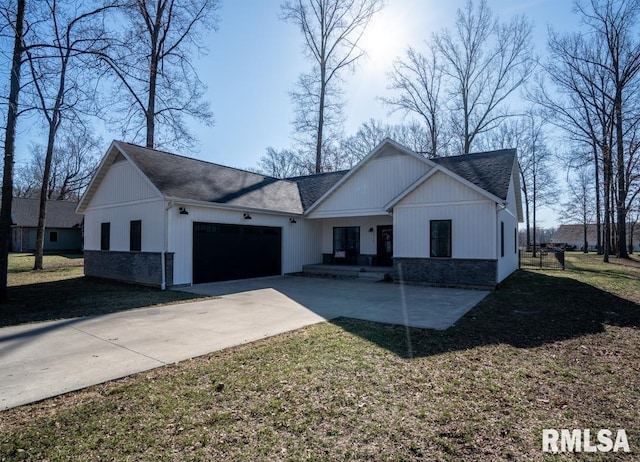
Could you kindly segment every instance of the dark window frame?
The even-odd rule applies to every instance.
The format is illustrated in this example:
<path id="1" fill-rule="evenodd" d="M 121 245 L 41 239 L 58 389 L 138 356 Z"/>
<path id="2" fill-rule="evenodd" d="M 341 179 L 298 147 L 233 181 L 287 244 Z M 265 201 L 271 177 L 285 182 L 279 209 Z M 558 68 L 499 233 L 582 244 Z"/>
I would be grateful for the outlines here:
<path id="1" fill-rule="evenodd" d="M 53 243 L 57 243 L 58 241 L 58 231 L 49 231 L 49 242 Z"/>
<path id="2" fill-rule="evenodd" d="M 130 252 L 138 251 L 137 252 L 141 251 L 142 245 L 142 220 L 130 220 Z"/>
<path id="3" fill-rule="evenodd" d="M 438 220 L 430 220 L 430 258 L 452 258 L 452 219 L 440 219 Z M 439 224 L 448 223 L 448 234 L 444 236 L 437 236 Z M 444 255 L 440 255 L 440 250 L 445 249 Z M 445 247 L 441 246 L 444 242 Z"/>
<path id="4" fill-rule="evenodd" d="M 100 246 L 100 251 L 110 251 L 110 228 L 111 222 L 104 222 L 101 223 Z"/>
<path id="5" fill-rule="evenodd" d="M 501 257 L 504 257 L 505 255 L 505 230 L 504 223 L 505 222 L 501 221 Z"/>
<path id="6" fill-rule="evenodd" d="M 355 256 L 360 254 L 360 240 L 361 235 L 359 226 L 344 226 L 342 227 L 333 227 L 333 241 L 332 243 L 334 256 L 337 251 L 344 251 L 346 256 Z M 343 248 L 338 248 L 336 236 L 337 233 L 345 233 L 340 240 L 344 241 Z M 355 236 L 348 237 L 349 231 L 354 232 Z M 349 248 L 351 243 L 355 243 L 355 248 Z"/>

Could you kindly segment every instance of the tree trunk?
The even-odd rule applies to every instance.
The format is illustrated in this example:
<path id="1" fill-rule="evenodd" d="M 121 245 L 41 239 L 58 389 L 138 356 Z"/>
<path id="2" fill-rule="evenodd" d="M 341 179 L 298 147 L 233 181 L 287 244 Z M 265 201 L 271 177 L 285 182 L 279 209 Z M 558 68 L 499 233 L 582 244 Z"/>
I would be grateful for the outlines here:
<path id="1" fill-rule="evenodd" d="M 532 201 L 533 223 L 532 221 L 533 229 L 533 256 L 535 259 L 536 255 L 536 186 L 537 188 L 536 181 L 536 175 L 534 172 L 533 179 L 533 192 L 532 190 L 533 196 Z"/>
<path id="2" fill-rule="evenodd" d="M 594 141 L 593 145 L 594 157 L 595 187 L 596 205 L 596 247 L 598 255 L 602 255 L 603 251 L 602 248 L 601 219 L 602 221 L 601 212 L 601 185 L 599 173 L 599 164 L 597 144 Z"/>
<path id="3" fill-rule="evenodd" d="M 603 262 L 608 263 L 609 261 L 611 238 L 610 209 L 610 196 L 611 182 L 610 173 L 611 167 L 610 162 L 610 158 L 605 151 L 603 158 L 604 188 L 604 223 Z"/>
<path id="4" fill-rule="evenodd" d="M 471 146 L 469 128 L 470 122 L 469 120 L 470 118 L 468 106 L 468 95 L 465 88 L 463 91 L 463 99 L 464 121 L 464 132 L 463 137 L 464 135 L 463 154 L 470 154 L 470 144 Z"/>
<path id="5" fill-rule="evenodd" d="M 588 199 L 585 190 L 583 189 L 582 205 L 582 209 L 583 235 L 583 253 L 588 254 L 588 225 L 589 227 L 588 218 Z"/>
<path id="6" fill-rule="evenodd" d="M 622 103 L 622 88 L 616 92 L 615 103 L 616 132 L 617 152 L 617 165 L 618 187 L 617 202 L 616 206 L 617 212 L 617 241 L 618 245 L 617 254 L 619 258 L 630 258 L 626 246 L 626 203 L 627 193 L 624 151 L 624 137 L 623 126 Z"/>
<path id="7" fill-rule="evenodd" d="M 321 62 L 321 70 L 320 95 L 318 119 L 316 146 L 315 173 L 322 173 L 322 156 L 323 138 L 324 118 L 326 83 L 325 81 L 326 77 L 326 71 L 325 64 Z"/>
<path id="8" fill-rule="evenodd" d="M 522 181 L 522 189 L 524 194 L 525 208 L 526 237 L 526 250 L 529 251 L 531 247 L 531 237 L 530 214 L 530 210 L 528 193 L 524 176 L 521 170 L 520 172 Z"/>
<path id="9" fill-rule="evenodd" d="M 155 122 L 156 100 L 156 83 L 158 79 L 158 64 L 154 54 L 151 60 L 151 68 L 149 72 L 149 99 L 147 103 L 147 109 L 145 112 L 145 116 L 147 120 L 147 138 L 146 147 L 153 149 L 155 141 Z"/>
<path id="10" fill-rule="evenodd" d="M 155 102 L 157 79 L 157 68 L 158 64 L 155 53 L 153 52 L 150 67 L 148 102 L 146 112 L 145 110 L 146 124 L 146 148 L 154 148 L 155 138 L 154 140 L 155 124 Z"/>
<path id="11" fill-rule="evenodd" d="M 63 104 L 66 85 L 66 72 L 69 55 L 68 49 L 66 54 L 61 57 L 61 64 L 57 95 L 51 116 L 48 121 L 49 127 L 47 146 L 44 165 L 42 183 L 40 193 L 39 211 L 36 238 L 36 246 L 35 253 L 34 270 L 43 270 L 43 265 L 44 245 L 46 226 L 46 215 L 47 201 L 51 194 L 49 190 L 51 171 L 51 166 L 57 132 L 61 119 L 61 108 Z M 43 106 L 43 111 L 47 111 L 46 107 Z"/>
<path id="12" fill-rule="evenodd" d="M 23 47 L 23 25 L 26 0 L 17 0 L 17 6 L 14 41 L 10 79 L 10 89 L 7 114 L 7 121 L 4 148 L 4 161 L 2 195 L 0 213 L 0 302 L 5 303 L 8 299 L 7 283 L 8 265 L 8 255 L 10 246 L 12 221 L 11 216 L 13 189 L 13 177 L 15 142 L 20 84 L 20 77 Z"/>
<path id="13" fill-rule="evenodd" d="M 153 29 L 151 35 L 151 43 L 150 56 L 148 98 L 147 107 L 145 112 L 146 124 L 146 147 L 153 149 L 155 144 L 155 110 L 157 83 L 157 77 L 159 61 L 159 56 L 162 51 L 157 48 L 159 47 L 158 32 L 161 26 L 159 22 L 162 16 L 163 9 L 158 4 L 158 9 L 155 20 L 153 23 Z"/>
<path id="14" fill-rule="evenodd" d="M 53 118 L 50 122 L 46 155 L 45 159 L 42 183 L 40 193 L 38 223 L 36 237 L 36 246 L 35 253 L 34 270 L 43 270 L 43 261 L 46 220 L 46 212 L 49 184 L 49 180 L 55 140 L 58 124 L 59 117 L 57 113 L 59 109 L 55 109 Z"/>

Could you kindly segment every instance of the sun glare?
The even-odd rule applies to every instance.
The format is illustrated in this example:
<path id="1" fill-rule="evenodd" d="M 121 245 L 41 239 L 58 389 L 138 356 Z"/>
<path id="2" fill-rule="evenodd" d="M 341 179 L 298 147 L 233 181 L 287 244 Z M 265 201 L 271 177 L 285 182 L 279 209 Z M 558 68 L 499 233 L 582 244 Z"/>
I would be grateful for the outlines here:
<path id="1" fill-rule="evenodd" d="M 404 29 L 401 25 L 401 20 L 390 11 L 384 10 L 375 16 L 371 21 L 361 39 L 360 46 L 366 52 L 368 63 L 373 67 L 386 67 L 390 66 L 394 59 L 402 54 L 407 45 L 407 38 Z"/>

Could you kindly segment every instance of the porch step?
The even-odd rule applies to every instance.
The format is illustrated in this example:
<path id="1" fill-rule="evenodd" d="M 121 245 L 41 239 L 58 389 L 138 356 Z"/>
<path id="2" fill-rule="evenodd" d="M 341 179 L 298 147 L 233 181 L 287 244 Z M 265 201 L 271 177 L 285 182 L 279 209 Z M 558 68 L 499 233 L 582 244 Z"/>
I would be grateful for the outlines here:
<path id="1" fill-rule="evenodd" d="M 305 265 L 302 272 L 310 276 L 325 277 L 348 278 L 355 278 L 372 281 L 380 281 L 384 280 L 386 275 L 392 271 L 391 267 L 358 266 L 344 265 L 334 265 L 315 264 L 311 265 Z"/>

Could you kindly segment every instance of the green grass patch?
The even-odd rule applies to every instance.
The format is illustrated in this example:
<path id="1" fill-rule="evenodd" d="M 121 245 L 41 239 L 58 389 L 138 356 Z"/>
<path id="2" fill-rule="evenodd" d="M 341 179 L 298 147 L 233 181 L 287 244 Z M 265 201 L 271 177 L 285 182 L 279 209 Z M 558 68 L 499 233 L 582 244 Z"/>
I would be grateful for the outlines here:
<path id="1" fill-rule="evenodd" d="M 203 297 L 192 294 L 157 289 L 85 277 L 83 270 L 83 259 L 81 254 L 52 254 L 44 256 L 44 270 L 33 271 L 34 259 L 33 254 L 10 254 L 8 278 L 9 292 L 9 302 L 0 306 L 0 327 L 31 322 L 63 319 L 75 317 L 105 314 L 131 309 L 192 300 Z"/>
<path id="2" fill-rule="evenodd" d="M 519 271 L 447 331 L 412 329 L 343 318 L 205 356 L 0 413 L 0 459 L 13 460 L 495 460 L 577 460 L 572 456 L 545 456 L 541 451 L 542 428 L 626 429 L 633 454 L 593 455 L 579 460 L 637 460 L 640 449 L 640 264 L 615 262 L 601 267 L 596 257 L 570 256 L 566 271 Z"/>

